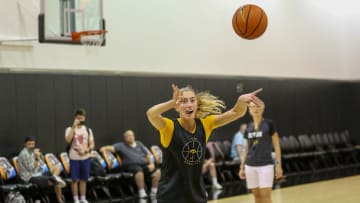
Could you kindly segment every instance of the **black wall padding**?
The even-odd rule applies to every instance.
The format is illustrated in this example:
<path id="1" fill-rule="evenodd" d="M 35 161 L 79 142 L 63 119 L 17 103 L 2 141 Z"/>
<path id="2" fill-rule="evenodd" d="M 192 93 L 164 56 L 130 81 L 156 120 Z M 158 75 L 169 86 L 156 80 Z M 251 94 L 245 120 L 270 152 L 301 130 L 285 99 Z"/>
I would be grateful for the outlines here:
<path id="1" fill-rule="evenodd" d="M 39 147 L 45 152 L 60 152 L 65 150 L 64 132 L 66 127 L 73 123 L 73 110 L 77 107 L 84 107 L 88 112 L 87 121 L 94 132 L 97 147 L 110 144 L 122 140 L 122 134 L 127 129 L 133 129 L 138 139 L 143 141 L 146 145 L 159 144 L 158 134 L 147 120 L 145 112 L 150 106 L 170 99 L 172 95 L 171 83 L 183 86 L 189 84 L 198 90 L 208 90 L 225 101 L 229 110 L 234 104 L 239 94 L 235 86 L 242 82 L 245 93 L 261 87 L 265 89 L 258 95 L 265 100 L 266 106 L 265 117 L 274 119 L 280 135 L 295 135 L 303 133 L 321 133 L 349 129 L 353 139 L 360 143 L 360 139 L 357 134 L 360 130 L 359 124 L 360 102 L 360 84 L 356 82 L 349 82 L 322 80 L 233 77 L 195 77 L 129 76 L 87 75 L 29 74 L 22 74 L 0 74 L 0 155 L 8 155 L 16 153 L 23 147 L 23 140 L 26 135 L 36 136 Z M 216 130 L 213 135 L 212 140 L 225 139 L 231 139 L 241 122 L 248 122 L 250 118 L 247 114 L 243 119 Z M 171 117 L 176 116 L 176 112 L 172 111 L 164 114 Z"/>

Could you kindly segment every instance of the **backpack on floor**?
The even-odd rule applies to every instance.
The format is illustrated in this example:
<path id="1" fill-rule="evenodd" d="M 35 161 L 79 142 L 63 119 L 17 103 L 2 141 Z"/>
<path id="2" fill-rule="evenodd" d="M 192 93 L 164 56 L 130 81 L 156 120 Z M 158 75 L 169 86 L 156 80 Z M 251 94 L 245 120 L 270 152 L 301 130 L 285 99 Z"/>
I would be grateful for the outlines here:
<path id="1" fill-rule="evenodd" d="M 5 203 L 24 203 L 26 202 L 24 197 L 22 196 L 20 192 L 16 191 L 16 192 L 14 191 L 12 191 L 6 196 Z"/>

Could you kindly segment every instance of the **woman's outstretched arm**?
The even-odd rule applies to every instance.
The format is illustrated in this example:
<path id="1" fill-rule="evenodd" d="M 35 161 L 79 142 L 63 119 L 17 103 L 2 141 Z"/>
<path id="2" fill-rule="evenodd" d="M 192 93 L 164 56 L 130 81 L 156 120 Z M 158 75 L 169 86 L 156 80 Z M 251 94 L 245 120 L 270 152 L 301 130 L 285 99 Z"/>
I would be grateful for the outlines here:
<path id="1" fill-rule="evenodd" d="M 222 114 L 218 115 L 215 116 L 215 124 L 218 128 L 225 125 L 242 117 L 246 114 L 247 109 L 247 105 L 251 102 L 252 102 L 259 106 L 264 104 L 262 100 L 257 97 L 256 94 L 262 91 L 262 87 L 250 93 L 241 95 L 238 98 L 236 103 L 233 108 L 227 111 Z"/>

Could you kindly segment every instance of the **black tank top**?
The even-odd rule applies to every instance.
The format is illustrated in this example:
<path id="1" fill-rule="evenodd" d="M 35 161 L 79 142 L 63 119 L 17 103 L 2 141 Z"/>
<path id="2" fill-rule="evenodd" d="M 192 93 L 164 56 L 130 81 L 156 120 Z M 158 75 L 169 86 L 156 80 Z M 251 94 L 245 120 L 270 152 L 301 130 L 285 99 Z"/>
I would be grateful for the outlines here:
<path id="1" fill-rule="evenodd" d="M 174 130 L 172 139 L 170 145 L 166 148 L 163 149 L 163 163 L 161 169 L 161 178 L 158 189 L 157 196 L 157 203 L 207 203 L 206 193 L 202 176 L 202 164 L 204 159 L 206 146 L 206 137 L 204 128 L 200 120 L 196 118 L 196 130 L 193 134 L 185 130 L 176 119 L 173 119 L 174 125 Z"/>

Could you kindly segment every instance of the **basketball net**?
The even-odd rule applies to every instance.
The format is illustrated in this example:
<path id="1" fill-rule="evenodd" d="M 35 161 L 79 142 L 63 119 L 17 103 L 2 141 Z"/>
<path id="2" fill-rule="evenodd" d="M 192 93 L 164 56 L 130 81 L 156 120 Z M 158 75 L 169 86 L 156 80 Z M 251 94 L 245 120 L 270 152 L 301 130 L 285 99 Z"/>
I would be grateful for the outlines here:
<path id="1" fill-rule="evenodd" d="M 101 46 L 103 44 L 104 40 L 103 38 L 95 35 L 90 35 L 88 36 L 82 36 L 81 38 L 81 42 L 80 40 L 81 44 L 82 44 L 86 46 Z"/>
<path id="2" fill-rule="evenodd" d="M 104 30 L 95 30 L 93 31 L 85 31 L 78 33 L 80 37 L 80 43 L 86 46 L 98 46 L 98 47 L 102 45 L 105 39 L 105 33 L 108 31 Z M 88 1 L 90 0 L 81 0 L 80 6 L 80 10 L 83 12 L 84 12 L 88 5 Z"/>
<path id="3" fill-rule="evenodd" d="M 105 39 L 105 33 L 108 31 L 104 30 L 90 30 L 90 31 L 72 32 L 72 41 L 75 42 L 79 42 L 84 45 L 91 46 L 101 46 L 103 43 Z"/>

